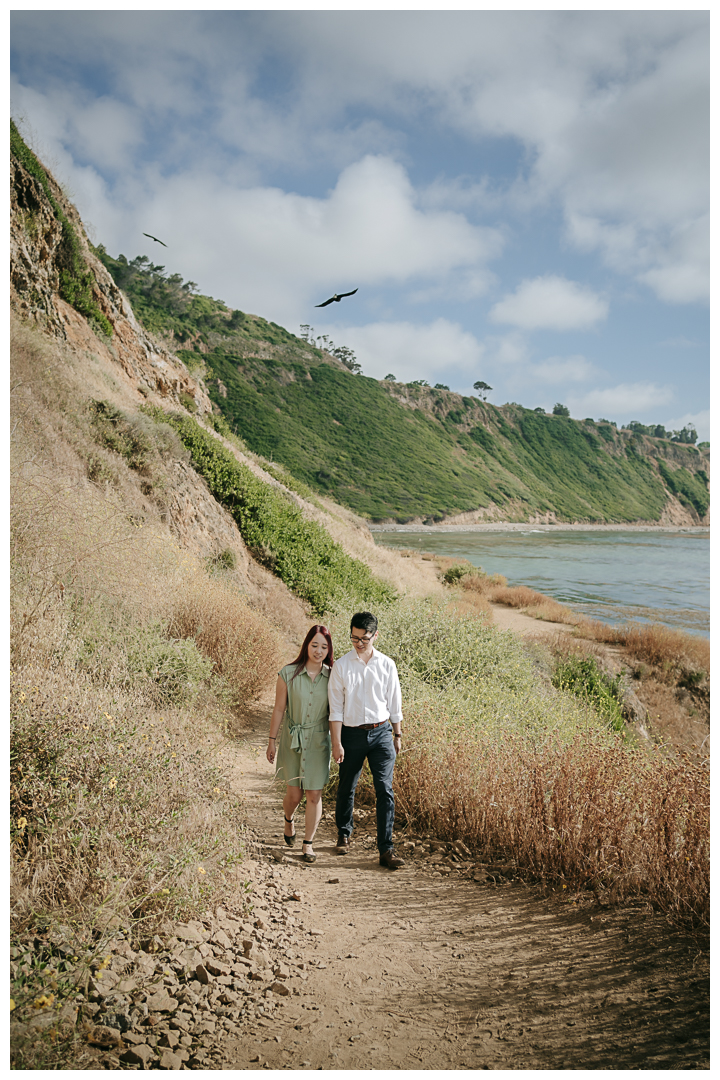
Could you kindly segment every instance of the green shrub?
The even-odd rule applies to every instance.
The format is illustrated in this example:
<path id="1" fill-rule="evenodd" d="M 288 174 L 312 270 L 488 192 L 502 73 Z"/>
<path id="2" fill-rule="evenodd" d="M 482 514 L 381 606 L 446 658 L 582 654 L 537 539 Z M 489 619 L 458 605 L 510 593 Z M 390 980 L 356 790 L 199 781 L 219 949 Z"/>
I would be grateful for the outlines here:
<path id="1" fill-rule="evenodd" d="M 316 614 L 321 615 L 339 598 L 345 595 L 355 596 L 364 605 L 386 601 L 394 595 L 392 588 L 376 579 L 366 565 L 346 554 L 321 525 L 305 518 L 300 510 L 281 493 L 258 478 L 192 418 L 178 414 L 164 414 L 158 409 L 148 411 L 157 419 L 162 418 L 172 425 L 189 451 L 195 468 L 205 479 L 213 495 L 232 515 L 246 544 L 255 558 L 283 580 L 290 589 L 309 603 Z"/>
<path id="2" fill-rule="evenodd" d="M 94 621 L 85 613 L 85 624 L 76 663 L 79 668 L 87 670 L 96 681 L 127 687 L 143 685 L 152 700 L 177 704 L 186 703 L 193 700 L 202 686 L 212 675 L 214 663 L 200 653 L 194 641 L 170 638 L 163 623 L 157 622 L 144 625 L 120 619 L 113 625 L 104 619 Z"/>
<path id="3" fill-rule="evenodd" d="M 621 692 L 620 687 L 621 675 L 612 678 L 600 671 L 594 658 L 582 658 L 570 656 L 558 663 L 552 677 L 553 685 L 560 689 L 569 691 L 588 703 L 608 724 L 612 729 L 620 732 L 624 731 L 624 722 L 620 704 Z"/>
<path id="4" fill-rule="evenodd" d="M 207 560 L 210 569 L 225 570 L 234 570 L 237 565 L 237 557 L 234 551 L 228 548 L 222 550 Z"/>
<path id="5" fill-rule="evenodd" d="M 570 694 L 562 692 L 543 679 L 516 635 L 481 625 L 474 615 L 454 615 L 445 604 L 404 599 L 372 608 L 379 620 L 378 648 L 396 661 L 403 691 L 404 711 L 417 737 L 422 729 L 435 731 L 438 738 L 473 737 L 482 731 L 496 739 L 519 733 L 530 738 L 544 738 L 550 730 L 570 739 L 579 730 L 598 727 L 597 715 Z M 335 608 L 330 618 L 330 628 L 343 641 L 348 631 L 353 609 L 345 605 Z"/>
<path id="6" fill-rule="evenodd" d="M 448 585 L 454 585 L 464 577 L 473 572 L 474 568 L 469 565 L 459 564 L 449 567 L 442 575 L 442 581 Z"/>

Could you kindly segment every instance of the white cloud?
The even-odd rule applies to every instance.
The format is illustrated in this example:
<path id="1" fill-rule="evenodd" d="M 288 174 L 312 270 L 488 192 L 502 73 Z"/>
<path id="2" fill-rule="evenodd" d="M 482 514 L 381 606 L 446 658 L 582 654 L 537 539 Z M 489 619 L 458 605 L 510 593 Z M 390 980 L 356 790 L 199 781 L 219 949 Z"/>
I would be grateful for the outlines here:
<path id="1" fill-rule="evenodd" d="M 451 369 L 475 376 L 484 357 L 484 347 L 474 336 L 456 323 L 440 318 L 426 325 L 407 322 L 370 323 L 364 326 L 331 326 L 327 332 L 335 342 L 353 349 L 365 375 L 381 380 L 390 372 L 402 383 L 425 378 L 432 386 L 436 381 L 447 382 L 446 370 Z"/>
<path id="2" fill-rule="evenodd" d="M 475 174 L 468 180 L 438 180 L 428 185 L 427 207 L 453 206 L 459 209 L 561 206 L 571 242 L 597 252 L 614 270 L 638 277 L 664 300 L 692 303 L 707 293 L 707 257 L 702 245 L 677 243 L 682 230 L 706 232 L 708 185 L 709 11 L 600 11 L 107 11 L 16 11 L 12 17 L 14 53 L 23 78 L 52 87 L 76 82 L 92 64 L 102 75 L 103 87 L 131 110 L 146 135 L 145 152 L 174 167 L 187 157 L 241 168 L 275 166 L 309 169 L 328 163 L 337 171 L 370 152 L 401 155 L 409 125 L 423 125 L 429 146 L 438 130 L 465 140 L 467 147 L 480 149 L 489 137 L 517 145 L 519 164 L 500 182 Z M 101 119 L 88 108 L 72 148 L 92 145 L 109 168 L 116 152 Z"/>
<path id="3" fill-rule="evenodd" d="M 589 328 L 607 316 L 608 304 L 591 290 L 554 274 L 522 281 L 515 293 L 507 296 L 494 305 L 489 314 L 490 321 L 511 324 L 526 330 L 537 329 L 569 330 Z"/>
<path id="4" fill-rule="evenodd" d="M 567 404 L 573 417 L 592 416 L 596 418 L 602 417 L 622 423 L 635 419 L 639 420 L 650 411 L 657 410 L 670 403 L 676 395 L 672 386 L 660 386 L 654 383 L 640 382 L 638 383 L 622 383 L 610 388 L 593 390 L 581 396 L 568 395 Z"/>
<path id="5" fill-rule="evenodd" d="M 527 378 L 550 384 L 563 383 L 573 383 L 586 381 L 598 373 L 595 366 L 582 355 L 575 355 L 568 357 L 551 357 L 542 362 L 529 366 L 524 373 Z"/>
<path id="6" fill-rule="evenodd" d="M 492 361 L 494 369 L 520 368 L 529 361 L 531 355 L 529 346 L 525 335 L 516 331 L 500 336 L 490 336 L 485 339 L 488 355 Z"/>
<path id="7" fill-rule="evenodd" d="M 481 274 L 483 263 L 499 250 L 500 240 L 496 231 L 475 227 L 457 213 L 418 210 L 407 174 L 399 165 L 383 157 L 368 157 L 344 170 L 325 198 L 304 196 L 265 187 L 239 189 L 215 175 L 193 172 L 165 179 L 149 179 L 141 214 L 126 202 L 121 222 L 113 220 L 111 226 L 139 236 L 145 230 L 163 237 L 169 248 L 161 254 L 178 272 L 199 282 L 204 290 L 230 303 L 292 326 L 306 321 L 314 305 L 336 292 L 364 286 L 377 287 L 428 279 L 437 283 L 459 268 Z M 108 246 L 123 242 L 117 233 L 108 239 Z M 331 313 L 312 313 L 320 321 Z M 343 314 L 350 302 L 343 301 Z"/>

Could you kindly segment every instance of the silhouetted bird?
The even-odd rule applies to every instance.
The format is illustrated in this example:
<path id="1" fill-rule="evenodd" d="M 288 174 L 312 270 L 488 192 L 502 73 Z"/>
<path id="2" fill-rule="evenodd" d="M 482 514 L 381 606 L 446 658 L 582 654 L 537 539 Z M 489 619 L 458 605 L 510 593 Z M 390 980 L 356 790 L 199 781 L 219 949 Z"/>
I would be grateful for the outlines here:
<path id="1" fill-rule="evenodd" d="M 322 303 L 314 306 L 321 308 L 327 306 L 333 302 L 339 302 L 342 298 L 354 295 L 358 291 L 357 287 L 356 289 L 350 292 L 342 294 L 336 294 L 329 299 Z"/>
<path id="2" fill-rule="evenodd" d="M 163 246 L 167 246 L 164 242 L 153 236 L 150 234 L 144 233 L 142 234 L 153 240 L 159 243 Z"/>

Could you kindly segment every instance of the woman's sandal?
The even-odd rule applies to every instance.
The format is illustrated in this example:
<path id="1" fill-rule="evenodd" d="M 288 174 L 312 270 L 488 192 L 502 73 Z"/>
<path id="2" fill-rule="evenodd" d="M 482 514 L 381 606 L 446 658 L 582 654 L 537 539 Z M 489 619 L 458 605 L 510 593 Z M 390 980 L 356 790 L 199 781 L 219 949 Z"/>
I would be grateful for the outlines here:
<path id="1" fill-rule="evenodd" d="M 295 831 L 292 835 L 287 835 L 284 831 L 284 840 L 287 846 L 292 847 L 295 845 L 296 837 Z M 285 821 L 288 823 L 293 824 L 294 818 L 288 819 L 284 814 Z"/>
<path id="2" fill-rule="evenodd" d="M 312 841 L 303 841 L 303 850 L 301 858 L 305 863 L 313 863 L 317 860 L 317 856 L 311 849 L 309 852 L 304 849 L 308 848 L 312 848 Z"/>

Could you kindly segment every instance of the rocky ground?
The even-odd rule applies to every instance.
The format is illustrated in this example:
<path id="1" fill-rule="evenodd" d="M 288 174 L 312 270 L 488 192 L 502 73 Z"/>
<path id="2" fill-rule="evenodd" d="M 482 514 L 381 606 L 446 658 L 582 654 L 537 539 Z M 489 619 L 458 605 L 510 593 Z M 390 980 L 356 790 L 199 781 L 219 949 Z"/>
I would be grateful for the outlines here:
<path id="1" fill-rule="evenodd" d="M 601 908 L 593 894 L 547 894 L 519 879 L 512 866 L 479 864 L 462 847 L 396 831 L 396 843 L 407 865 L 394 873 L 378 866 L 373 810 L 360 809 L 349 855 L 335 854 L 332 814 L 327 809 L 316 840 L 317 862 L 310 866 L 300 861 L 300 847 L 287 848 L 282 839 L 281 798 L 264 755 L 269 711 L 255 715 L 254 727 L 232 750 L 236 789 L 245 796 L 255 844 L 241 871 L 246 886 L 235 901 L 145 941 L 127 941 L 121 931 L 108 947 L 106 960 L 67 1012 L 84 1036 L 76 1068 L 245 1069 L 709 1069 L 708 960 L 705 941 L 678 931 L 644 902 L 617 909 Z M 56 956 L 66 947 L 39 932 L 29 949 Z M 39 1011 L 33 1023 L 40 1027 L 58 1014 Z M 16 1039 L 33 1033 L 14 1030 Z"/>

